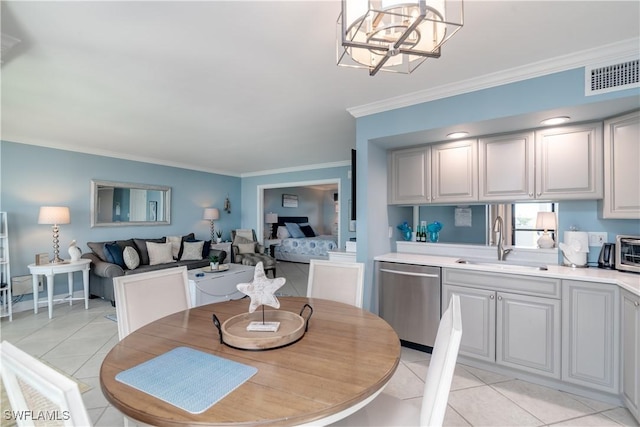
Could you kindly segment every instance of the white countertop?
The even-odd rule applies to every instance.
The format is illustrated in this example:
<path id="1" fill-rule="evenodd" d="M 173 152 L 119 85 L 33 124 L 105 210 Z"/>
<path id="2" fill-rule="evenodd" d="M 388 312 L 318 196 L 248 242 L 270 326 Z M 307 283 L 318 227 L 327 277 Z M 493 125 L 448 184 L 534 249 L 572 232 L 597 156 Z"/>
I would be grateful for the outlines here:
<path id="1" fill-rule="evenodd" d="M 585 281 L 611 284 L 615 284 L 640 297 L 640 274 L 634 273 L 626 273 L 612 270 L 589 267 L 590 268 L 574 268 L 558 265 L 546 264 L 547 270 L 525 269 L 511 270 L 489 265 L 475 264 L 461 264 L 455 262 L 464 256 L 455 257 L 405 253 L 390 253 L 373 258 L 374 260 L 411 264 L 434 266 L 449 268 L 495 272 L 506 274 L 531 275 L 533 276 Z M 494 262 L 498 265 L 497 261 L 484 261 L 488 263 Z"/>

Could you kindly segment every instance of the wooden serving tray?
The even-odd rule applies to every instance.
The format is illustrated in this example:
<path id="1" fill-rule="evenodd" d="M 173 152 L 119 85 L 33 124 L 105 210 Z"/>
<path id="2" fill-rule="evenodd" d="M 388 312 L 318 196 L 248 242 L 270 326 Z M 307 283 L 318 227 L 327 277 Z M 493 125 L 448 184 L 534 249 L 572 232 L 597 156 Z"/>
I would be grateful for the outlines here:
<path id="1" fill-rule="evenodd" d="M 308 323 L 313 311 L 310 305 L 305 304 L 299 314 L 281 310 L 264 310 L 264 322 L 280 322 L 279 328 L 276 332 L 253 331 L 247 331 L 247 326 L 254 321 L 263 322 L 263 310 L 258 310 L 252 313 L 245 313 L 231 317 L 221 325 L 216 315 L 213 315 L 213 321 L 220 334 L 220 341 L 230 347 L 246 350 L 268 350 L 283 347 L 295 343 L 303 337 L 308 328 Z M 309 308 L 309 314 L 306 320 L 301 316 L 305 309 Z"/>

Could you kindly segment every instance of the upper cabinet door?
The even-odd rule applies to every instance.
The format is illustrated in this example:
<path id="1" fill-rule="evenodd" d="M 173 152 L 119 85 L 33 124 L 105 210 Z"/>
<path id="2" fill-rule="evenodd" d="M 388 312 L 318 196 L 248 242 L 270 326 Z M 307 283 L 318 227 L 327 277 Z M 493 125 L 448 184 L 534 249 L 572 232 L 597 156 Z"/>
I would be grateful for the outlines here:
<path id="1" fill-rule="evenodd" d="M 630 114 L 605 121 L 604 126 L 604 193 L 603 218 L 640 219 L 640 191 L 637 186 L 640 181 L 640 110 Z"/>
<path id="2" fill-rule="evenodd" d="M 430 174 L 429 169 L 430 147 L 416 148 L 392 151 L 390 152 L 388 170 L 389 174 L 388 185 L 388 204 L 424 204 L 429 202 L 430 196 Z"/>
<path id="3" fill-rule="evenodd" d="M 478 157 L 477 140 L 467 140 L 433 145 L 431 149 L 432 179 L 432 203 L 452 203 L 478 201 Z"/>
<path id="4" fill-rule="evenodd" d="M 600 199 L 603 195 L 603 137 L 601 122 L 582 125 L 541 130 L 536 132 L 536 198 L 555 200 L 568 199 Z"/>
<path id="5" fill-rule="evenodd" d="M 498 201 L 531 199 L 535 198 L 534 189 L 535 182 L 534 167 L 534 132 L 526 132 L 522 133 L 511 134 L 479 139 L 479 201 Z"/>

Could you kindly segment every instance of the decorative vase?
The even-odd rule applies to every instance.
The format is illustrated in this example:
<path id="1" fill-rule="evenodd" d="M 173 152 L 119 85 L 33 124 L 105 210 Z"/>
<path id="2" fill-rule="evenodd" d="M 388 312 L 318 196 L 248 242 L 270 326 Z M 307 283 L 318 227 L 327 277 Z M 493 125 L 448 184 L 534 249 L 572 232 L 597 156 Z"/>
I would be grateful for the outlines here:
<path id="1" fill-rule="evenodd" d="M 219 268 L 219 262 L 211 262 L 210 265 L 211 270 L 218 270 Z"/>
<path id="2" fill-rule="evenodd" d="M 218 243 L 218 244 L 222 242 L 222 238 L 221 237 L 217 237 L 216 239 L 216 243 Z"/>
<path id="3" fill-rule="evenodd" d="M 68 252 L 70 256 L 71 261 L 76 261 L 80 260 L 82 253 L 80 249 L 76 246 L 76 240 L 72 240 L 69 246 Z"/>

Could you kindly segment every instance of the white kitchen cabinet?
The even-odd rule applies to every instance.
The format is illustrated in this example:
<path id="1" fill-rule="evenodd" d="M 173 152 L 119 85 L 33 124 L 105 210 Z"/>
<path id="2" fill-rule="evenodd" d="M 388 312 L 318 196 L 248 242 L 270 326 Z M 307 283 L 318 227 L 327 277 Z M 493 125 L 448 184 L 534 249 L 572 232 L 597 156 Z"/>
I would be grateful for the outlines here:
<path id="1" fill-rule="evenodd" d="M 626 406 L 639 423 L 640 421 L 640 297 L 622 289 L 621 292 L 621 348 L 622 354 L 621 377 L 621 390 L 622 398 Z"/>
<path id="2" fill-rule="evenodd" d="M 496 296 L 497 302 L 496 329 L 496 363 L 502 365 L 537 374 L 560 379 L 560 338 L 561 334 L 560 321 L 560 313 L 561 305 L 560 300 L 499 292 Z"/>
<path id="3" fill-rule="evenodd" d="M 446 203 L 455 203 L 477 201 L 477 140 L 467 140 L 448 143 L 436 144 L 414 148 L 391 151 L 389 155 L 388 203 L 404 205 L 411 204 Z"/>
<path id="4" fill-rule="evenodd" d="M 618 286 L 599 283 L 562 280 L 562 380 L 571 383 L 615 394 L 619 394 L 619 293 Z"/>
<path id="5" fill-rule="evenodd" d="M 603 139 L 602 122 L 538 130 L 535 134 L 536 158 L 536 198 L 554 200 L 583 199 L 601 199 L 603 195 Z"/>
<path id="6" fill-rule="evenodd" d="M 448 285 L 442 285 L 442 303 L 444 307 L 453 294 L 459 295 L 460 301 L 463 334 L 460 345 L 459 354 L 490 362 L 495 362 L 495 291 Z"/>
<path id="7" fill-rule="evenodd" d="M 560 379 L 560 319 L 559 280 L 507 274 L 444 269 L 443 274 L 442 299 L 443 305 L 454 293 L 460 296 L 463 335 L 459 351 L 460 355 L 556 379 Z M 531 293 L 554 296 L 550 298 L 530 295 Z"/>
<path id="8" fill-rule="evenodd" d="M 388 180 L 388 204 L 424 204 L 429 203 L 431 196 L 430 159 L 430 147 L 424 145 L 423 147 L 391 151 L 389 155 L 388 168 L 389 177 Z"/>
<path id="9" fill-rule="evenodd" d="M 470 202 L 478 200 L 478 165 L 477 140 L 466 140 L 440 144 L 431 145 L 431 163 L 432 167 L 431 180 L 431 203 L 447 203 Z"/>
<path id="10" fill-rule="evenodd" d="M 535 137 L 533 132 L 524 132 L 485 138 L 480 138 L 478 146 L 479 168 L 479 200 L 484 201 L 525 200 L 535 198 Z"/>
<path id="11" fill-rule="evenodd" d="M 640 219 L 640 192 L 637 187 L 640 182 L 640 110 L 636 112 L 608 120 L 604 122 L 604 187 L 603 218 Z"/>

